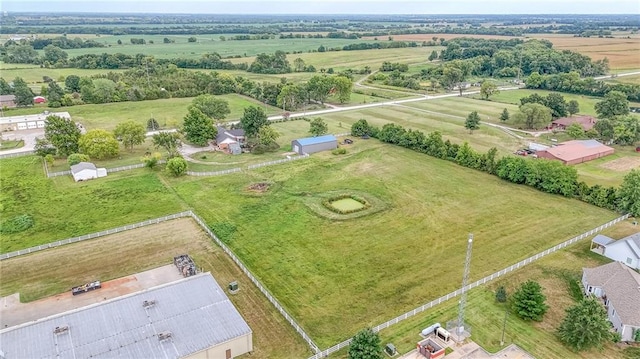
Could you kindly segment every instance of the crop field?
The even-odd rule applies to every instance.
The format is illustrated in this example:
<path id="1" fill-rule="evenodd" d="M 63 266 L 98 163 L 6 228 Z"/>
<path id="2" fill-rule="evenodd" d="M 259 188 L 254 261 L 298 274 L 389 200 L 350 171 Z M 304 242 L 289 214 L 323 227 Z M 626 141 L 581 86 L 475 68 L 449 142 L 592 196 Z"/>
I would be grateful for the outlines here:
<path id="1" fill-rule="evenodd" d="M 53 109 L 39 106 L 33 108 L 5 111 L 5 116 L 39 113 L 45 110 L 53 111 L 65 111 L 69 112 L 74 121 L 82 123 L 88 130 L 97 128 L 112 130 L 121 122 L 132 120 L 146 126 L 147 120 L 154 117 L 162 128 L 173 128 L 182 123 L 184 117 L 187 113 L 187 109 L 193 98 L 173 98 L 156 100 L 131 102 L 120 102 L 104 104 L 90 104 Z M 279 113 L 280 109 L 266 105 L 249 97 L 233 94 L 216 96 L 228 101 L 231 113 L 226 120 L 238 120 L 243 114 L 244 108 L 250 106 L 262 106 L 269 115 Z"/>
<path id="2" fill-rule="evenodd" d="M 254 356 L 265 358 L 305 357 L 311 354 L 301 338 L 222 250 L 212 242 L 193 220 L 187 218 L 175 220 L 39 252 L 26 256 L 17 257 L 0 262 L 2 281 L 0 285 L 0 297 L 19 292 L 23 303 L 67 291 L 72 286 L 98 279 L 104 281 L 122 277 L 171 263 L 175 255 L 188 253 L 201 268 L 212 273 L 221 287 L 232 281 L 238 281 L 241 289 L 238 293 L 229 297 L 253 330 Z"/>
<path id="3" fill-rule="evenodd" d="M 500 343 L 505 313 L 505 306 L 495 301 L 495 289 L 502 284 L 510 296 L 521 283 L 529 279 L 540 282 L 547 299 L 547 303 L 550 307 L 542 322 L 537 323 L 525 322 L 510 313 L 507 319 L 505 334 L 505 346 L 514 343 L 520 346 L 537 358 L 543 359 L 568 358 L 590 358 L 597 356 L 608 358 L 620 358 L 622 350 L 610 342 L 602 351 L 594 350 L 578 353 L 571 351 L 560 342 L 554 334 L 565 315 L 565 309 L 576 303 L 569 290 L 569 281 L 579 279 L 582 267 L 593 267 L 607 263 L 610 260 L 589 251 L 589 240 L 584 240 L 564 250 L 553 254 L 518 270 L 486 286 L 471 290 L 468 294 L 465 319 L 472 331 L 472 339 L 488 351 L 495 352 L 501 349 Z M 415 348 L 415 343 L 421 339 L 419 335 L 421 330 L 437 322 L 444 323 L 457 318 L 458 301 L 451 300 L 439 306 L 380 332 L 383 343 L 392 342 L 402 353 Z M 621 238 L 638 230 L 629 221 L 625 221 L 603 232 L 616 238 Z M 472 260 L 485 260 L 474 253 Z"/>
<path id="4" fill-rule="evenodd" d="M 0 77 L 4 78 L 7 82 L 11 82 L 14 78 L 19 77 L 23 78 L 28 84 L 44 84 L 43 76 L 47 76 L 57 81 L 64 77 L 71 75 L 84 76 L 90 76 L 98 74 L 105 74 L 109 72 L 119 72 L 124 70 L 85 69 L 65 68 L 41 68 L 35 65 L 30 65 L 10 64 L 0 63 Z M 39 94 L 41 88 L 37 87 L 32 89 Z M 63 83 L 61 87 L 65 87 Z"/>
<path id="5" fill-rule="evenodd" d="M 600 38 L 596 37 L 574 37 L 571 35 L 547 34 L 532 34 L 532 38 L 546 39 L 552 42 L 555 48 L 561 50 L 569 50 L 579 52 L 592 58 L 592 60 L 599 60 L 605 57 L 608 58 L 611 70 L 621 70 L 640 69 L 640 38 L 635 36 L 631 37 Z"/>
<path id="6" fill-rule="evenodd" d="M 472 263 L 472 280 L 489 274 L 534 253 L 616 217 L 614 213 L 573 200 L 545 194 L 414 152 L 383 144 L 375 140 L 357 140 L 343 157 L 321 152 L 306 160 L 239 174 L 205 179 L 167 179 L 180 198 L 191 205 L 213 228 L 227 228 L 221 237 L 286 307 L 321 347 L 325 347 L 347 338 L 365 326 L 380 323 L 458 287 L 459 283 L 450 279 L 460 277 L 468 232 L 475 233 L 474 256 L 482 259 Z M 314 196 L 337 190 L 363 192 L 387 204 L 384 211 L 351 220 L 333 221 L 317 215 L 308 208 L 305 201 Z M 257 194 L 246 190 L 250 185 L 259 182 L 273 183 L 268 192 Z"/>
<path id="7" fill-rule="evenodd" d="M 41 160 L 34 156 L 0 160 L 1 174 L 0 179 L 0 202 L 3 222 L 22 215 L 30 215 L 33 219 L 33 226 L 25 231 L 9 234 L 4 232 L 0 238 L 0 252 L 4 253 L 71 237 L 81 235 L 178 212 L 187 208 L 176 199 L 175 195 L 154 172 L 144 169 L 113 173 L 99 181 L 75 183 L 70 175 L 49 179 L 45 177 Z"/>
<path id="8" fill-rule="evenodd" d="M 342 47 L 349 44 L 367 42 L 372 43 L 373 41 L 358 39 L 281 39 L 277 38 L 264 40 L 236 40 L 220 41 L 220 34 L 200 34 L 202 35 L 186 35 L 182 36 L 170 35 L 138 35 L 102 36 L 93 40 L 106 43 L 109 47 L 95 48 L 73 49 L 66 50 L 71 58 L 83 54 L 120 53 L 131 55 L 142 53 L 159 58 L 200 58 L 203 54 L 216 52 L 224 57 L 239 55 L 243 57 L 252 56 L 262 53 L 273 53 L 278 50 L 289 52 L 297 51 L 308 52 L 317 50 L 321 45 L 329 48 Z M 142 38 L 147 42 L 143 45 L 134 45 L 130 43 L 130 38 Z M 162 42 L 165 37 L 176 42 L 166 44 Z M 190 43 L 187 39 L 192 36 L 196 37 L 197 41 Z M 117 40 L 121 40 L 122 44 L 118 45 Z M 251 62 L 244 59 L 240 62 Z"/>

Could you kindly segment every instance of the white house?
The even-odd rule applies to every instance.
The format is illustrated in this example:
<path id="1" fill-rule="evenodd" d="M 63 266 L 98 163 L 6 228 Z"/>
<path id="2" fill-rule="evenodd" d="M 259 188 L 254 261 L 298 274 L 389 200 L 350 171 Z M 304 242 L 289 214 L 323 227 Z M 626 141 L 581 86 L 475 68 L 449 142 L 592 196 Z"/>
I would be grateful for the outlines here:
<path id="1" fill-rule="evenodd" d="M 594 268 L 583 268 L 582 284 L 587 295 L 593 295 L 602 300 L 607 311 L 608 318 L 616 331 L 620 334 L 623 341 L 633 341 L 635 336 L 636 331 L 640 331 L 640 274 L 620 262 L 614 262 Z"/>
<path id="2" fill-rule="evenodd" d="M 597 235 L 592 241 L 591 249 L 596 252 L 610 259 L 621 262 L 634 269 L 640 269 L 640 232 L 616 241 L 604 235 Z"/>
<path id="3" fill-rule="evenodd" d="M 97 168 L 93 163 L 87 162 L 82 162 L 71 166 L 71 173 L 73 177 L 76 182 L 88 180 L 107 176 L 107 172 L 105 168 Z"/>

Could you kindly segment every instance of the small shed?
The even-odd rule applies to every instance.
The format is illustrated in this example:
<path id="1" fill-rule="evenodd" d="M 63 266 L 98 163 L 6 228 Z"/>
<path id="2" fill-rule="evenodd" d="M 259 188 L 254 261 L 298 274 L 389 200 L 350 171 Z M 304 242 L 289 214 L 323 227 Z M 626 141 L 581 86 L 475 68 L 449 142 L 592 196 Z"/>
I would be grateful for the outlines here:
<path id="1" fill-rule="evenodd" d="M 229 153 L 233 155 L 238 155 L 242 153 L 241 145 L 236 142 L 233 143 L 229 143 L 228 146 Z"/>
<path id="2" fill-rule="evenodd" d="M 39 104 L 47 102 L 47 99 L 45 97 L 41 96 L 35 96 L 33 99 L 33 100 L 35 104 Z"/>
<path id="3" fill-rule="evenodd" d="M 97 168 L 94 163 L 86 162 L 82 162 L 71 166 L 71 173 L 73 177 L 76 182 L 88 180 L 107 176 L 107 172 L 105 168 Z"/>
<path id="4" fill-rule="evenodd" d="M 325 135 L 321 136 L 297 139 L 292 142 L 292 150 L 299 154 L 309 154 L 323 151 L 332 150 L 338 147 L 338 141 L 334 135 Z"/>

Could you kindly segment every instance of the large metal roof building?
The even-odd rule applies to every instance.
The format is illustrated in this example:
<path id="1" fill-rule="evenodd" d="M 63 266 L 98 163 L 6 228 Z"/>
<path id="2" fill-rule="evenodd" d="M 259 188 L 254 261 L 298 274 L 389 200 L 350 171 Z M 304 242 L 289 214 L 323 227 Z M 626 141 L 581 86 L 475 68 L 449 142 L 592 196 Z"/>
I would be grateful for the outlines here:
<path id="1" fill-rule="evenodd" d="M 6 359 L 23 358 L 232 358 L 253 350 L 252 341 L 252 331 L 209 272 L 194 276 L 102 302 L 9 328 L 0 331 L 0 356 Z"/>

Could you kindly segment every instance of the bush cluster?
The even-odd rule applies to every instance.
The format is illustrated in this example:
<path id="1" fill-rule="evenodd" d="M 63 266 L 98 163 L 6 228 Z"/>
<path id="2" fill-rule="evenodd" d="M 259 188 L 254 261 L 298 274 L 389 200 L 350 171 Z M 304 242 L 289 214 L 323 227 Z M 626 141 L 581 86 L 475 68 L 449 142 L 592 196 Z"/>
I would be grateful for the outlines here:
<path id="1" fill-rule="evenodd" d="M 332 149 L 332 154 L 335 155 L 339 155 L 346 154 L 347 152 L 347 151 L 344 147 L 340 147 L 333 150 Z"/>
<path id="2" fill-rule="evenodd" d="M 0 233 L 5 234 L 9 234 L 18 233 L 26 230 L 30 228 L 34 225 L 34 221 L 32 216 L 25 214 L 11 218 L 5 221 L 0 224 Z"/>
<path id="3" fill-rule="evenodd" d="M 340 214 L 348 214 L 365 210 L 371 207 L 370 203 L 364 199 L 355 195 L 349 194 L 341 194 L 343 195 L 334 196 L 325 200 L 322 202 L 325 207 L 333 212 Z M 348 198 L 356 201 L 362 204 L 363 208 L 354 209 L 348 210 L 342 210 L 335 207 L 330 203 L 343 199 L 348 199 Z"/>

